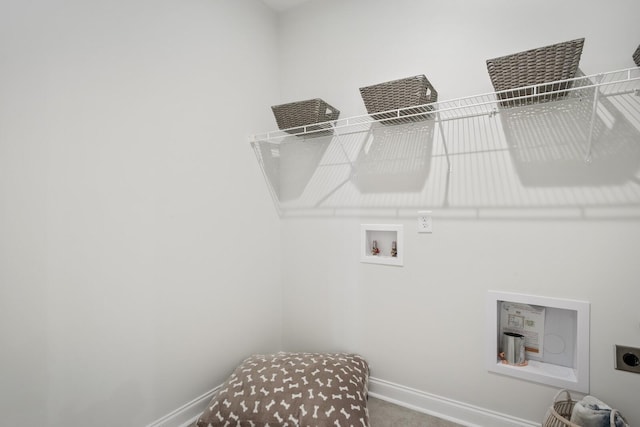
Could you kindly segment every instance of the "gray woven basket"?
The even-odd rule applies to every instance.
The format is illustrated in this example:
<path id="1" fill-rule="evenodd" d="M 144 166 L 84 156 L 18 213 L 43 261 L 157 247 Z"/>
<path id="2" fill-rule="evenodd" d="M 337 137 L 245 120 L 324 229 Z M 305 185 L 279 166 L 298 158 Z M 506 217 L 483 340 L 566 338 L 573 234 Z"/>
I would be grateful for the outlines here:
<path id="1" fill-rule="evenodd" d="M 640 44 L 632 56 L 635 63 L 639 68 L 640 66 Z"/>
<path id="2" fill-rule="evenodd" d="M 536 93 L 554 92 L 553 94 L 533 96 L 527 98 L 501 102 L 501 106 L 513 106 L 557 99 L 567 94 L 563 90 L 571 87 L 571 81 L 553 85 L 545 83 L 574 78 L 578 67 L 585 39 L 581 38 L 573 40 L 487 60 L 487 69 L 494 88 L 501 100 L 533 95 L 535 91 L 531 88 L 524 90 L 511 90 L 523 87 L 537 85 Z"/>
<path id="3" fill-rule="evenodd" d="M 339 118 L 340 111 L 327 103 L 320 98 L 313 99 L 272 106 L 271 108 L 276 119 L 277 124 L 280 129 L 292 134 L 299 134 L 305 132 L 311 132 L 310 136 L 328 135 L 333 133 L 332 124 L 327 122 L 335 121 Z"/>
<path id="4" fill-rule="evenodd" d="M 371 117 L 387 125 L 425 120 L 431 118 L 434 107 L 430 105 L 423 105 L 437 102 L 438 92 L 423 74 L 411 77 L 405 78 L 360 88 L 360 92 L 366 108 Z M 391 110 L 397 110 L 402 109 L 399 113 Z M 388 112 L 381 114 L 374 113 Z"/>

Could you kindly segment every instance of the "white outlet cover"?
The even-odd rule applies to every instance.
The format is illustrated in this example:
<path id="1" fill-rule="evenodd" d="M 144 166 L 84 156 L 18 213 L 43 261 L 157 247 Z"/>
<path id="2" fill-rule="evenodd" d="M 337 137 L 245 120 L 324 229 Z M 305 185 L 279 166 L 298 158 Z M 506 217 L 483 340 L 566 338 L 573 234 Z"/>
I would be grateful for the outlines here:
<path id="1" fill-rule="evenodd" d="M 432 220 L 431 211 L 418 211 L 417 223 L 418 227 L 418 233 L 433 233 L 433 227 Z"/>

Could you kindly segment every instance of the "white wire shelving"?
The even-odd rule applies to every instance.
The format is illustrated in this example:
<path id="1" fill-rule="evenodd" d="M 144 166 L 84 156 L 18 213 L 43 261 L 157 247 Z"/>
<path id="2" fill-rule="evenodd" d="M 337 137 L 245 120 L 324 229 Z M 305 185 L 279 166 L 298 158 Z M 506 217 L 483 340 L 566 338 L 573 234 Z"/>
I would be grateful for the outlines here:
<path id="1" fill-rule="evenodd" d="M 582 217 L 586 209 L 636 208 L 640 217 L 640 187 L 635 186 L 640 170 L 640 71 L 639 67 L 590 75 L 503 91 L 458 98 L 406 108 L 356 116 L 251 135 L 250 141 L 278 212 L 281 216 L 326 213 L 348 213 L 355 209 L 403 209 L 430 206 L 477 215 L 481 212 L 496 212 L 500 215 L 550 209 L 549 214 L 563 215 L 563 209 L 576 209 Z M 452 160 L 458 173 L 452 174 Z"/>
<path id="2" fill-rule="evenodd" d="M 550 102 L 572 98 L 593 98 L 592 121 L 596 114 L 600 98 L 632 93 L 640 97 L 640 67 L 596 74 L 523 87 L 448 100 L 376 113 L 375 116 L 384 118 L 377 119 L 369 115 L 354 116 L 333 121 L 315 123 L 300 127 L 266 132 L 252 135 L 250 139 L 251 144 L 261 141 L 276 143 L 292 135 L 292 130 L 297 137 L 313 136 L 320 133 L 326 133 L 329 128 L 337 135 L 354 132 L 366 131 L 376 124 L 390 121 L 394 124 L 410 123 L 420 120 L 431 120 L 438 122 L 481 116 L 493 116 L 505 110 L 543 102 Z M 590 161 L 592 146 L 592 136 L 593 126 L 591 126 L 585 152 L 585 160 Z"/>

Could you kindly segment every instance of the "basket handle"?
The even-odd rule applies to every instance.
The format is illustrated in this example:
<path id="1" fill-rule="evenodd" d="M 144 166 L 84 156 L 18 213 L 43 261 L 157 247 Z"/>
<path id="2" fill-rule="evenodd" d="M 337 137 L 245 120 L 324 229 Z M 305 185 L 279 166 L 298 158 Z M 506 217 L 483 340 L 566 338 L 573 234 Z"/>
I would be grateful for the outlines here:
<path id="1" fill-rule="evenodd" d="M 553 402 L 557 402 L 558 396 L 559 398 L 561 394 L 564 393 L 566 394 L 568 400 L 572 400 L 572 398 L 568 390 L 564 389 L 562 389 L 558 391 L 553 400 Z"/>
<path id="2" fill-rule="evenodd" d="M 612 409 L 610 415 L 610 427 L 616 427 L 616 418 L 619 417 L 622 421 L 624 426 L 628 426 L 627 422 L 621 414 L 616 409 Z"/>

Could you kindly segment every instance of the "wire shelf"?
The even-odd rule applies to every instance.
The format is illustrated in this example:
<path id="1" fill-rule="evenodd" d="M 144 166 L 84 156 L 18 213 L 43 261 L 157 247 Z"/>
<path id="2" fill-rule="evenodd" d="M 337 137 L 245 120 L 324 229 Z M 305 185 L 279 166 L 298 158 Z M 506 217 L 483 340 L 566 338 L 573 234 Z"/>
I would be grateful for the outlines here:
<path id="1" fill-rule="evenodd" d="M 508 104 L 495 92 L 393 110 L 378 120 L 367 114 L 331 121 L 332 133 L 314 124 L 307 125 L 300 134 L 292 135 L 286 129 L 253 135 L 250 141 L 278 213 L 282 216 L 336 215 L 355 216 L 364 214 L 414 216 L 416 210 L 437 206 L 453 218 L 563 218 L 567 216 L 582 218 L 640 218 L 640 189 L 637 185 L 640 159 L 640 67 L 621 70 L 509 90 Z M 428 120 L 415 121 L 410 115 L 425 116 L 424 106 L 433 107 Z"/>
<path id="2" fill-rule="evenodd" d="M 556 81 L 489 93 L 397 109 L 376 113 L 376 117 L 384 117 L 376 120 L 369 115 L 354 116 L 333 121 L 315 123 L 295 128 L 296 137 L 313 136 L 331 127 L 337 136 L 355 132 L 367 131 L 373 126 L 390 122 L 394 124 L 413 123 L 417 117 L 424 117 L 424 110 L 436 111 L 429 120 L 437 122 L 488 115 L 492 116 L 508 109 L 539 103 L 576 98 L 593 97 L 595 92 L 598 96 L 612 96 L 630 93 L 634 93 L 640 96 L 640 67 L 638 67 Z M 277 143 L 290 136 L 292 128 L 255 134 L 251 137 L 250 142 L 263 141 Z M 508 98 L 508 105 L 505 106 L 504 98 Z"/>

